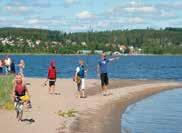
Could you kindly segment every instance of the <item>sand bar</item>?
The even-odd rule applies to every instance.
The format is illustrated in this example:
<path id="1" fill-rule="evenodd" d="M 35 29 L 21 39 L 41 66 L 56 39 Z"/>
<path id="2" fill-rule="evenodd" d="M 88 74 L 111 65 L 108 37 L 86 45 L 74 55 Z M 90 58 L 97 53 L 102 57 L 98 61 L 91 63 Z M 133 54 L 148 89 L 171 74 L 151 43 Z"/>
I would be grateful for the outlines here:
<path id="1" fill-rule="evenodd" d="M 98 80 L 90 79 L 86 81 L 87 87 L 88 97 L 85 99 L 75 98 L 76 86 L 74 82 L 70 79 L 58 79 L 57 81 L 56 88 L 58 95 L 52 95 L 48 94 L 48 88 L 42 86 L 44 79 L 36 78 L 26 78 L 26 82 L 30 84 L 28 86 L 30 90 L 33 108 L 30 112 L 24 112 L 24 119 L 33 119 L 36 121 L 32 123 L 26 122 L 18 122 L 15 118 L 15 111 L 6 111 L 2 109 L 0 111 L 0 131 L 7 133 L 17 133 L 21 132 L 32 133 L 42 133 L 40 132 L 49 133 L 101 133 L 120 132 L 120 122 L 121 112 L 125 109 L 127 105 L 146 97 L 161 91 L 164 90 L 176 88 L 182 88 L 182 84 L 175 82 L 171 81 L 167 81 L 129 80 L 112 80 L 110 83 L 110 89 L 109 91 L 112 95 L 105 97 L 101 96 L 99 89 L 100 81 Z M 59 116 L 57 113 L 59 110 L 66 111 L 71 109 L 78 111 L 75 117 L 67 118 Z"/>

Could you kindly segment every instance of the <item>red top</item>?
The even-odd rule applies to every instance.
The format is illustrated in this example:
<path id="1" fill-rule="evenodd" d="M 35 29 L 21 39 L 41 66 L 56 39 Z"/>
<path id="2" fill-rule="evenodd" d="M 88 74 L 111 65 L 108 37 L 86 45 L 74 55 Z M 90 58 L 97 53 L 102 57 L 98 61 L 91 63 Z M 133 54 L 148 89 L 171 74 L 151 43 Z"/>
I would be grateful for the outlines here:
<path id="1" fill-rule="evenodd" d="M 18 96 L 24 96 L 26 91 L 26 87 L 21 83 L 17 83 L 15 87 L 15 94 Z"/>
<path id="2" fill-rule="evenodd" d="M 56 68 L 51 66 L 48 68 L 48 79 L 56 79 L 56 75 L 57 77 L 56 72 Z"/>

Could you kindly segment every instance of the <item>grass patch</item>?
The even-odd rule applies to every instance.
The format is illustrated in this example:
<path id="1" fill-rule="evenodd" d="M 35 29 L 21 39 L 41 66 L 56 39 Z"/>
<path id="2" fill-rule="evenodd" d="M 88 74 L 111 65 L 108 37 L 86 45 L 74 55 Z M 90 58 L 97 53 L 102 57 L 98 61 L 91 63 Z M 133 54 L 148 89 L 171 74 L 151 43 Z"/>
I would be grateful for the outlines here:
<path id="1" fill-rule="evenodd" d="M 14 109 L 14 106 L 12 101 L 8 101 L 4 104 L 4 108 L 7 110 L 11 110 Z"/>
<path id="2" fill-rule="evenodd" d="M 78 112 L 78 111 L 75 110 L 75 109 L 71 109 L 69 110 L 64 112 L 60 110 L 60 112 L 59 110 L 57 114 L 60 116 L 65 117 L 75 117 Z"/>
<path id="3" fill-rule="evenodd" d="M 10 95 L 11 95 L 11 94 L 13 87 L 12 80 L 15 78 L 11 75 L 7 75 L 9 76 L 0 76 L 0 107 L 2 107 L 9 110 L 13 109 L 13 102 Z"/>

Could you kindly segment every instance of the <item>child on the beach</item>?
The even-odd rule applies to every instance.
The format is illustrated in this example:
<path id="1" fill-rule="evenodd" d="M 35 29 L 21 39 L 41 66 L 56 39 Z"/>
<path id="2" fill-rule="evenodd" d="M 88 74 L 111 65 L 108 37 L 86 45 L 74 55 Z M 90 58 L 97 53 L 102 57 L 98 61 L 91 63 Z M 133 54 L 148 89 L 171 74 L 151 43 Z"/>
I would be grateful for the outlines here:
<path id="1" fill-rule="evenodd" d="M 25 103 L 24 106 L 25 104 L 27 108 L 31 108 L 31 105 L 29 92 L 27 86 L 23 83 L 23 79 L 21 74 L 18 74 L 15 76 L 15 80 L 13 82 L 13 89 L 14 87 L 13 95 L 14 99 L 17 98 L 21 100 Z M 16 107 L 16 103 L 15 101 L 15 105 Z"/>
<path id="2" fill-rule="evenodd" d="M 74 79 L 77 84 L 78 97 L 82 98 L 86 98 L 85 91 L 85 72 L 86 72 L 85 68 L 84 61 L 80 60 L 79 62 L 79 66 L 77 66 L 75 74 Z"/>
<path id="3" fill-rule="evenodd" d="M 15 64 L 13 60 L 12 61 L 10 66 L 11 70 L 11 73 L 14 74 L 16 73 L 15 66 Z"/>
<path id="4" fill-rule="evenodd" d="M 24 72 L 25 64 L 24 60 L 21 59 L 19 65 L 18 63 L 19 68 L 19 72 L 24 78 Z"/>
<path id="5" fill-rule="evenodd" d="M 0 74 L 4 73 L 3 72 L 3 62 L 4 61 L 0 60 Z"/>
<path id="6" fill-rule="evenodd" d="M 4 58 L 4 62 L 5 74 L 7 75 L 11 70 L 10 66 L 11 64 L 11 58 L 8 56 L 6 56 L 5 60 Z"/>
<path id="7" fill-rule="evenodd" d="M 45 85 L 48 80 L 49 80 L 49 87 L 48 92 L 51 94 L 55 94 L 55 84 L 57 76 L 56 68 L 55 63 L 56 62 L 52 61 L 51 60 L 50 65 L 48 69 L 48 73 L 47 80 L 45 83 Z"/>

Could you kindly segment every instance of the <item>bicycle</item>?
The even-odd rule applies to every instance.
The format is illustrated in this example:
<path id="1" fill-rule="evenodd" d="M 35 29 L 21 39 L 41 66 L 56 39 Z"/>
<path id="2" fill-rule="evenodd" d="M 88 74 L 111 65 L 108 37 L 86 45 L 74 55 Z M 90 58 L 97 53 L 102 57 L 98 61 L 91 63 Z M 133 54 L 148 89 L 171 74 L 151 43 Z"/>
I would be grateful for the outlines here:
<path id="1" fill-rule="evenodd" d="M 19 120 L 17 121 L 21 121 L 23 116 L 23 113 L 24 101 L 23 101 L 18 97 L 16 97 L 15 100 L 15 106 L 16 114 L 16 118 Z"/>

